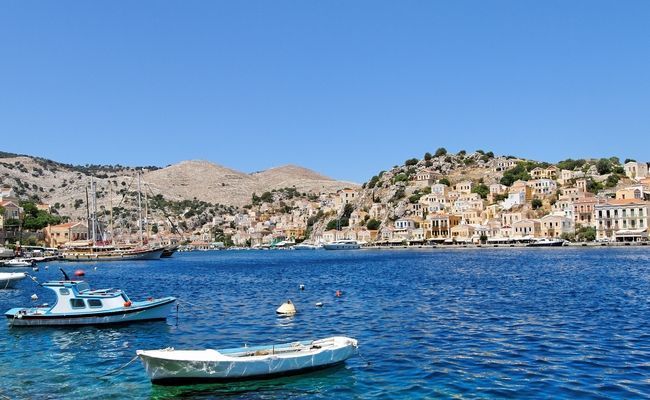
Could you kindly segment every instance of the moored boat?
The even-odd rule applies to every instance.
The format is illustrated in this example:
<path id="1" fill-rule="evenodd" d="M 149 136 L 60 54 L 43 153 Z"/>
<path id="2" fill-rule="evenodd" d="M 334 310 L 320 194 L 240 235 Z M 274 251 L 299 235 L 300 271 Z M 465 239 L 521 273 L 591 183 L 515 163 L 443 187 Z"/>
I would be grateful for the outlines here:
<path id="1" fill-rule="evenodd" d="M 124 261 L 147 260 L 151 260 L 160 259 L 165 249 L 163 247 L 151 249 L 144 248 L 144 249 L 135 248 L 131 249 L 121 249 L 110 246 L 89 246 L 87 247 L 78 247 L 67 249 L 62 252 L 62 259 L 66 261 Z"/>
<path id="2" fill-rule="evenodd" d="M 161 258 L 167 258 L 172 257 L 173 254 L 179 249 L 179 245 L 171 245 L 164 247 L 163 251 L 161 255 Z"/>
<path id="3" fill-rule="evenodd" d="M 12 326 L 95 325 L 116 324 L 149 320 L 164 320 L 168 315 L 175 300 L 174 296 L 157 299 L 149 298 L 143 301 L 131 301 L 127 295 L 121 289 L 109 289 L 91 290 L 88 284 L 84 281 L 70 280 L 64 272 L 65 281 L 51 281 L 40 284 L 41 286 L 51 290 L 56 294 L 56 300 L 53 306 L 44 305 L 39 307 L 10 309 L 5 314 Z"/>
<path id="4" fill-rule="evenodd" d="M 16 272 L 6 273 L 2 272 L 4 273 L 0 273 L 0 289 L 14 288 L 15 284 L 26 277 L 26 274 L 21 272 Z"/>
<path id="5" fill-rule="evenodd" d="M 323 248 L 327 250 L 351 250 L 360 249 L 360 243 L 355 240 L 338 240 L 333 242 L 324 244 Z"/>
<path id="6" fill-rule="evenodd" d="M 17 259 L 13 259 L 6 261 L 4 261 L 3 264 L 6 267 L 29 267 L 33 266 L 34 262 L 31 260 L 19 258 L 15 258 Z"/>
<path id="7" fill-rule="evenodd" d="M 304 243 L 300 243 L 293 246 L 291 247 L 295 250 L 316 250 L 323 247 L 313 244 L 306 243 L 302 242 Z"/>
<path id="8" fill-rule="evenodd" d="M 251 379 L 260 379 L 284 375 L 296 374 L 340 364 L 355 354 L 358 347 L 357 340 L 345 337 L 330 337 L 324 339 L 254 347 L 248 347 L 218 350 L 211 349 L 201 350 L 176 350 L 172 348 L 157 350 L 138 350 L 137 354 L 141 359 L 151 381 L 156 384 L 178 384 L 205 381 L 227 381 Z"/>
<path id="9" fill-rule="evenodd" d="M 560 247 L 565 245 L 565 240 L 561 239 L 552 239 L 544 238 L 539 240 L 538 240 L 527 244 L 528 247 Z"/>

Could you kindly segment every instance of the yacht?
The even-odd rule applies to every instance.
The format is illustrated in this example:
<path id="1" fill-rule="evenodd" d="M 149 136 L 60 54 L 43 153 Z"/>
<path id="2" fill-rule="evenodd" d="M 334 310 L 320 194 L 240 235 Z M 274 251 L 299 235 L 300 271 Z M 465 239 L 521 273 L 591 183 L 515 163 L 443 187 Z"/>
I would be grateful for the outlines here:
<path id="1" fill-rule="evenodd" d="M 350 240 L 346 239 L 344 240 L 339 240 L 329 243 L 323 245 L 323 248 L 327 250 L 353 250 L 360 249 L 360 243 L 355 240 Z"/>

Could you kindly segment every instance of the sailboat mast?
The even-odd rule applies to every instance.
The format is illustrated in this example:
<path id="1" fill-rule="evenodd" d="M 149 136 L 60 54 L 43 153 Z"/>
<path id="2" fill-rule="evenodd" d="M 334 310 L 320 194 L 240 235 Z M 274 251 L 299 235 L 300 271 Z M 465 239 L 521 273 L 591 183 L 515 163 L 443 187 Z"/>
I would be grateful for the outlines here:
<path id="1" fill-rule="evenodd" d="M 147 191 L 145 188 L 144 192 L 145 204 L 145 213 L 144 217 L 145 231 L 147 240 L 149 240 L 150 236 L 149 226 L 148 221 L 148 198 Z M 145 182 L 145 187 L 147 186 Z"/>
<path id="2" fill-rule="evenodd" d="M 109 197 L 110 217 L 110 232 L 111 244 L 114 244 L 114 234 L 113 215 L 113 208 L 112 197 L 113 193 L 112 190 L 112 186 L 109 180 Z"/>
<path id="3" fill-rule="evenodd" d="M 140 243 L 141 247 L 144 243 L 143 236 L 142 222 L 143 222 L 142 210 L 141 199 L 141 179 L 140 172 L 138 172 L 138 208 L 139 220 L 138 222 L 139 228 Z"/>
<path id="4" fill-rule="evenodd" d="M 96 186 L 95 182 L 93 178 L 91 178 L 91 185 L 92 203 L 91 207 L 92 229 L 92 235 L 93 243 L 94 245 L 97 241 L 97 224 L 96 201 Z"/>

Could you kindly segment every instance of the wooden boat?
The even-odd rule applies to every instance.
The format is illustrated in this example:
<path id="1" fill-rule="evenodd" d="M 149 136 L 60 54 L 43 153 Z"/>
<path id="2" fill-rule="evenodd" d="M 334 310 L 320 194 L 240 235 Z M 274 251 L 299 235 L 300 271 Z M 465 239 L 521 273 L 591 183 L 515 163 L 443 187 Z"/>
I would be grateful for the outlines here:
<path id="1" fill-rule="evenodd" d="M 17 282 L 25 278 L 26 274 L 22 272 L 4 273 L 0 273 L 0 289 L 13 288 Z"/>
<path id="2" fill-rule="evenodd" d="M 4 313 L 12 326 L 93 325 L 119 324 L 138 321 L 153 320 L 164 320 L 168 316 L 175 300 L 174 296 L 157 299 L 150 298 L 144 301 L 132 301 L 122 290 L 116 289 L 91 290 L 87 282 L 70 280 L 64 271 L 65 280 L 45 282 L 41 286 L 51 290 L 56 294 L 57 299 L 53 306 L 44 305 L 40 307 L 26 308 L 13 308 Z"/>
<path id="3" fill-rule="evenodd" d="M 179 384 L 206 381 L 227 381 L 251 379 L 261 379 L 284 375 L 296 374 L 327 367 L 342 363 L 357 352 L 357 340 L 345 337 L 330 337 L 324 339 L 255 347 L 248 347 L 218 350 L 211 349 L 201 350 L 175 350 L 171 348 L 159 350 L 138 350 L 137 354 L 141 359 L 152 384 Z"/>
<path id="4" fill-rule="evenodd" d="M 133 248 L 121 249 L 110 246 L 89 246 L 87 247 L 77 247 L 64 250 L 62 254 L 62 259 L 66 261 L 94 262 L 95 261 L 124 261 L 147 260 L 152 260 L 159 259 L 165 249 L 163 247 L 151 249 L 143 249 Z"/>

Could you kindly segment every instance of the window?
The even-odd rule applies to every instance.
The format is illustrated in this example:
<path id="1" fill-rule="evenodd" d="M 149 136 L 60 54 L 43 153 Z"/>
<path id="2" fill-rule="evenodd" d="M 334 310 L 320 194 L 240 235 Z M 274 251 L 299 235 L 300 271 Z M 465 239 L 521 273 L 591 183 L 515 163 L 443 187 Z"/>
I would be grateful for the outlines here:
<path id="1" fill-rule="evenodd" d="M 88 306 L 91 308 L 100 308 L 102 307 L 102 303 L 100 299 L 90 299 L 86 302 L 88 302 Z"/>
<path id="2" fill-rule="evenodd" d="M 85 304 L 83 299 L 76 299 L 72 298 L 74 299 L 70 299 L 71 307 L 74 308 L 78 309 L 81 308 L 85 308 Z"/>
<path id="3" fill-rule="evenodd" d="M 69 290 L 65 288 L 60 288 L 59 291 L 60 295 L 69 295 Z"/>

